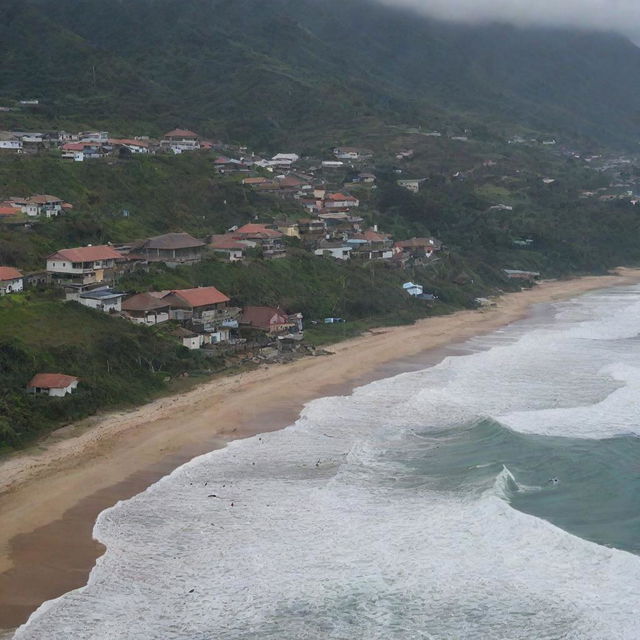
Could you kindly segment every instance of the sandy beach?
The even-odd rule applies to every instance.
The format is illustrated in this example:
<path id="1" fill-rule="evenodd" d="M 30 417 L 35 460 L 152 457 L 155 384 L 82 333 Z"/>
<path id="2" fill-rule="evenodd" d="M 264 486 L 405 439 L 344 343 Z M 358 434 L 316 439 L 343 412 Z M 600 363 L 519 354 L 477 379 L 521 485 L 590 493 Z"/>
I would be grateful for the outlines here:
<path id="1" fill-rule="evenodd" d="M 334 393 L 346 393 L 354 386 L 386 374 L 382 366 L 488 332 L 526 316 L 532 305 L 572 297 L 594 289 L 640 282 L 640 270 L 620 269 L 616 275 L 586 277 L 572 280 L 543 282 L 530 290 L 504 295 L 493 307 L 422 320 L 411 326 L 378 329 L 328 348 L 332 355 L 305 358 L 289 364 L 265 366 L 250 372 L 209 381 L 180 396 L 165 397 L 133 410 L 102 415 L 61 429 L 28 450 L 0 460 L 0 629 L 12 628 L 24 622 L 41 603 L 85 584 L 89 573 L 103 548 L 91 538 L 96 516 L 106 508 L 141 491 L 174 468 L 197 455 L 222 447 L 229 441 L 289 425 L 295 420 L 304 404 L 317 397 Z"/>

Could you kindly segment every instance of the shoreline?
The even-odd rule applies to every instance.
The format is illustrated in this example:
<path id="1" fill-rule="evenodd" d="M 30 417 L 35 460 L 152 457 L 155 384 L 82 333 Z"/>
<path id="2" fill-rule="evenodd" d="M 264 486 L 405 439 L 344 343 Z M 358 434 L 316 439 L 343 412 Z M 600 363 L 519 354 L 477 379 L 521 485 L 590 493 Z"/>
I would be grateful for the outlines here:
<path id="1" fill-rule="evenodd" d="M 317 397 L 348 393 L 356 386 L 394 374 L 387 367 L 395 362 L 399 374 L 404 360 L 484 334 L 526 317 L 533 305 L 571 298 L 595 289 L 640 283 L 640 269 L 619 269 L 618 275 L 590 276 L 568 280 L 543 282 L 531 289 L 503 295 L 492 308 L 459 311 L 450 315 L 422 319 L 410 326 L 384 328 L 329 346 L 332 355 L 304 358 L 287 364 L 263 366 L 256 370 L 208 381 L 181 395 L 165 397 L 132 410 L 106 414 L 58 430 L 33 447 L 0 461 L 0 630 L 19 626 L 43 602 L 86 584 L 87 577 L 104 548 L 91 538 L 95 519 L 103 509 L 140 492 L 177 467 L 196 456 L 225 446 L 229 441 L 288 426 L 296 420 L 304 404 Z"/>

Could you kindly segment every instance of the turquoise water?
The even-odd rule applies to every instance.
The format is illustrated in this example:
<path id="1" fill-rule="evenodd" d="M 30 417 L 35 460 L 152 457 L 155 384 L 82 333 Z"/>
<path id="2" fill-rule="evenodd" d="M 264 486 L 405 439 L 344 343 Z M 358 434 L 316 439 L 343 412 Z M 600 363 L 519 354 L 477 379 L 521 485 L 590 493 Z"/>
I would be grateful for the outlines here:
<path id="1" fill-rule="evenodd" d="M 602 440 L 588 440 L 518 434 L 492 420 L 482 420 L 463 427 L 455 427 L 439 432 L 415 432 L 415 441 L 411 445 L 411 461 L 406 464 L 415 474 L 415 482 L 431 484 L 439 490 L 481 492 L 491 489 L 505 467 L 508 471 L 500 483 L 505 499 L 516 509 L 546 520 L 567 531 L 588 540 L 634 553 L 640 554 L 640 437 L 630 435 Z"/>

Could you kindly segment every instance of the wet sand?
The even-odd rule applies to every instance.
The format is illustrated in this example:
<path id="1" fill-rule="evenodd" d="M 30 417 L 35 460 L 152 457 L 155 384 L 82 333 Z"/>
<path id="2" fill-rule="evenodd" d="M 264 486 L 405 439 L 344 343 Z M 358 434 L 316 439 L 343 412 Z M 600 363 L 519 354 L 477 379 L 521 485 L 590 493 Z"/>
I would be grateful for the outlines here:
<path id="1" fill-rule="evenodd" d="M 43 602 L 84 585 L 96 559 L 105 549 L 91 537 L 95 519 L 102 510 L 139 492 L 194 456 L 222 447 L 231 440 L 286 426 L 294 422 L 305 403 L 323 395 L 348 393 L 355 386 L 436 361 L 446 353 L 438 349 L 490 331 L 524 317 L 533 304 L 572 297 L 593 289 L 640 282 L 640 270 L 621 269 L 617 275 L 544 282 L 530 290 L 504 295 L 495 307 L 422 320 L 411 326 L 380 329 L 330 347 L 333 355 L 298 360 L 290 364 L 265 366 L 250 372 L 209 381 L 180 396 L 166 397 L 131 411 L 103 415 L 57 431 L 34 448 L 3 460 L 0 466 L 0 630 L 18 626 Z"/>

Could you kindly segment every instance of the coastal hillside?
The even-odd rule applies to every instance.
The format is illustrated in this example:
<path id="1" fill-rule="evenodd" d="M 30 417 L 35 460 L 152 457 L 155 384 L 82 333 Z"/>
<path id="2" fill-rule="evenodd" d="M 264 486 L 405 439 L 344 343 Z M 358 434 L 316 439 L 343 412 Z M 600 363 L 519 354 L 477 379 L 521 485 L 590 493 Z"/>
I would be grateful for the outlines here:
<path id="1" fill-rule="evenodd" d="M 4 100 L 39 99 L 39 106 L 28 114 L 34 123 L 103 126 L 117 131 L 133 124 L 152 136 L 180 123 L 189 123 L 206 135 L 253 144 L 314 144 L 347 127 L 374 128 L 381 122 L 411 123 L 427 128 L 471 129 L 485 136 L 528 130 L 618 146 L 636 145 L 640 124 L 640 88 L 630 80 L 640 71 L 640 50 L 625 38 L 613 35 L 543 29 L 520 29 L 506 25 L 464 26 L 430 20 L 364 0 L 234 0 L 134 0 L 6 0 L 0 8 L 0 34 L 4 42 L 0 97 Z M 25 126 L 25 114 L 4 113 L 7 128 Z"/>

